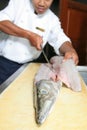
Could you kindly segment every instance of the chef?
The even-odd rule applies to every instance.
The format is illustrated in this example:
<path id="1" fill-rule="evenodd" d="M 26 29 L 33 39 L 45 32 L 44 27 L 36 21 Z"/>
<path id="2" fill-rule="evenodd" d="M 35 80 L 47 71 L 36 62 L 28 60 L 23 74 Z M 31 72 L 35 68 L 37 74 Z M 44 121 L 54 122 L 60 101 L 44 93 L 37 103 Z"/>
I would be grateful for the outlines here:
<path id="1" fill-rule="evenodd" d="M 2 83 L 11 75 L 22 65 L 27 62 L 30 62 L 38 58 L 40 55 L 42 51 L 41 46 L 43 47 L 45 46 L 47 42 L 53 47 L 56 54 L 63 54 L 64 56 L 64 60 L 71 58 L 74 60 L 75 64 L 78 64 L 79 58 L 78 60 L 78 56 L 75 50 L 72 45 L 70 38 L 66 36 L 66 35 L 61 27 L 61 24 L 59 19 L 50 9 L 51 3 L 52 5 L 53 0 L 10 0 L 7 7 L 4 9 L 0 11 L 0 84 Z"/>

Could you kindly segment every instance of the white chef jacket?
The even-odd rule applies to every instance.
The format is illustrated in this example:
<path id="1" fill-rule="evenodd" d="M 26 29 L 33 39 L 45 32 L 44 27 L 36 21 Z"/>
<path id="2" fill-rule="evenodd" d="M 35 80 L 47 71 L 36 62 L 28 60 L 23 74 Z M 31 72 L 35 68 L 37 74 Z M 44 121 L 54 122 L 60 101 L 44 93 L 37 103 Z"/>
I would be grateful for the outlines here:
<path id="1" fill-rule="evenodd" d="M 43 14 L 36 15 L 34 12 L 33 3 L 32 5 L 32 0 L 10 0 L 9 4 L 8 5 L 5 9 L 0 11 L 0 21 L 5 20 L 9 20 L 11 21 L 18 26 L 24 29 L 29 30 L 42 36 L 43 38 L 43 47 L 48 42 L 54 49 L 57 54 L 60 52 L 58 51 L 61 45 L 66 41 L 70 41 L 70 39 L 66 36 L 61 28 L 60 22 L 57 16 L 49 9 Z M 7 36 L 0 38 L 0 55 L 3 56 L 8 59 L 19 63 L 23 63 L 34 60 L 34 59 L 38 58 L 41 53 L 41 51 L 38 51 L 35 47 L 31 46 L 31 44 L 29 40 L 25 39 L 25 38 L 8 35 Z M 44 32 L 38 30 L 37 27 L 39 27 L 45 30 Z"/>

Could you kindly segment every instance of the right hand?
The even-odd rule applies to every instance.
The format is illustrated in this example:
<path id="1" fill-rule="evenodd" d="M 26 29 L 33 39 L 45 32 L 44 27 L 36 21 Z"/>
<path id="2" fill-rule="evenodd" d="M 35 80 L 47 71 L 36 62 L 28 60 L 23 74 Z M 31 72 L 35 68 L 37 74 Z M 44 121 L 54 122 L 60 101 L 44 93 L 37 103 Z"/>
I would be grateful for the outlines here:
<path id="1" fill-rule="evenodd" d="M 41 50 L 41 44 L 43 44 L 43 37 L 35 33 L 31 32 L 31 34 L 28 39 L 30 40 L 28 41 L 30 41 L 32 46 L 36 47 L 37 50 Z"/>

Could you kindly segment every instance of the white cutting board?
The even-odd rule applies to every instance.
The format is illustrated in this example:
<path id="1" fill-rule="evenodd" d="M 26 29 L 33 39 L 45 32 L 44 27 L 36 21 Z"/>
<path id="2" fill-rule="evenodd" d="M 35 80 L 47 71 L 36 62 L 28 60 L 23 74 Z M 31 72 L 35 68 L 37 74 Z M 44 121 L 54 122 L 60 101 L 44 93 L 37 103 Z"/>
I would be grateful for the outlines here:
<path id="1" fill-rule="evenodd" d="M 12 84 L 10 84 L 8 88 L 0 95 L 0 130 L 87 130 L 87 90 L 83 81 L 81 79 L 82 88 L 82 92 L 74 92 L 68 88 L 62 87 L 60 94 L 55 104 L 51 113 L 43 125 L 39 126 L 36 124 L 35 119 L 35 113 L 33 105 L 33 79 L 38 69 L 40 64 L 30 63 L 25 69 Z"/>

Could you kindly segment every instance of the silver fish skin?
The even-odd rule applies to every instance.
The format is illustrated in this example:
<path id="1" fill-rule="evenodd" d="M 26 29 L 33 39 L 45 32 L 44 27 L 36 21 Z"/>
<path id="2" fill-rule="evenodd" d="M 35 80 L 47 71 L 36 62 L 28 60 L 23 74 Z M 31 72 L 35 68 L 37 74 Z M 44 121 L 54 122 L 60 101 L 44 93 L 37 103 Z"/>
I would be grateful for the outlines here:
<path id="1" fill-rule="evenodd" d="M 43 123 L 44 123 L 44 122 L 50 113 L 53 107 L 53 105 L 55 102 L 60 90 L 61 85 L 62 87 L 62 83 L 61 81 L 55 82 L 51 80 L 41 80 L 39 81 L 38 81 L 34 87 L 34 101 L 35 113 L 36 123 L 40 125 Z"/>

